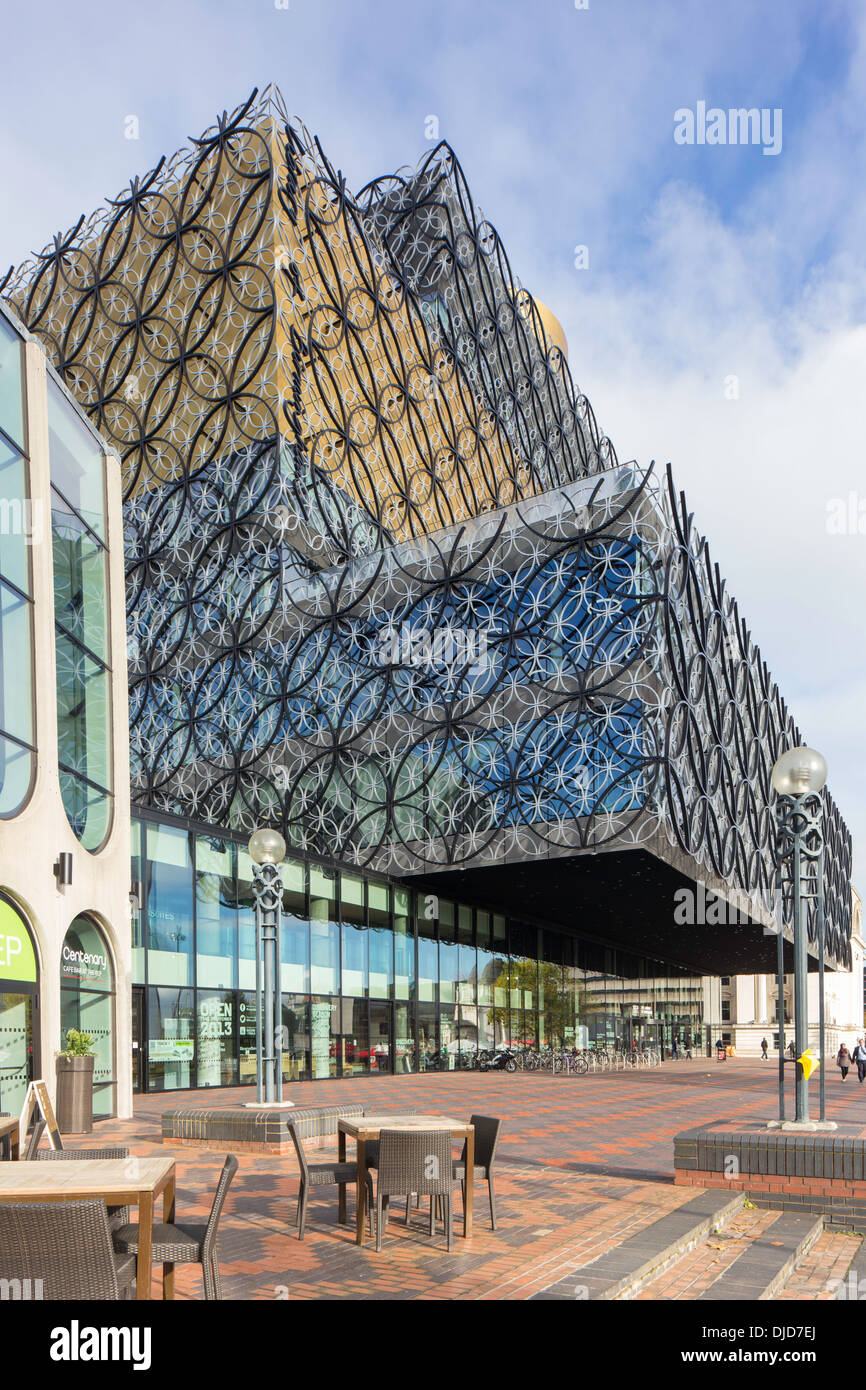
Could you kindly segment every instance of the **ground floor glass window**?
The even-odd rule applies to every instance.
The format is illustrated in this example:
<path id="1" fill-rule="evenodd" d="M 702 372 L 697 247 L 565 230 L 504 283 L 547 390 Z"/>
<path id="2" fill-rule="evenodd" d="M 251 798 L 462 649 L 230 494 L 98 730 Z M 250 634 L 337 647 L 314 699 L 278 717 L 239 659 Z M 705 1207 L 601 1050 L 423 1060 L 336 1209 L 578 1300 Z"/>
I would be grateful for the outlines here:
<path id="1" fill-rule="evenodd" d="M 73 1029 L 91 1035 L 95 1057 L 93 1079 L 93 1113 L 96 1118 L 116 1114 L 116 1087 L 114 1033 L 114 976 L 110 953 L 103 934 L 88 916 L 78 916 L 72 923 L 66 935 L 61 953 L 60 980 L 61 1030 L 60 1047 L 65 1047 L 68 1030 Z"/>

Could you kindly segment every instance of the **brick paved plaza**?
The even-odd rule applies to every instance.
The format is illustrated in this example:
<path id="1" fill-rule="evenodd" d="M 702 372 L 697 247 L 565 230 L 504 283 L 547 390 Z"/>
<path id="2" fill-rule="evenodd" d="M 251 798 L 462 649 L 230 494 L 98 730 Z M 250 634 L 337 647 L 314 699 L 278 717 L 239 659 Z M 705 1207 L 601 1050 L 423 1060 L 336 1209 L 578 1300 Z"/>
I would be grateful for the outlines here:
<path id="1" fill-rule="evenodd" d="M 505 1123 L 497 1163 L 498 1231 L 490 1231 L 485 1184 L 476 1187 L 474 1234 L 464 1246 L 459 1219 L 452 1255 L 440 1230 L 431 1242 L 421 1212 L 409 1228 L 392 1218 L 381 1254 L 356 1247 L 351 1193 L 348 1226 L 338 1226 L 336 1188 L 312 1193 L 304 1243 L 297 1240 L 295 1220 L 298 1173 L 294 1156 L 243 1154 L 222 1220 L 222 1266 L 225 1298 L 526 1299 L 690 1199 L 695 1190 L 673 1186 L 673 1135 L 681 1130 L 716 1118 L 771 1118 L 777 1111 L 777 1069 L 771 1062 L 672 1061 L 655 1070 L 556 1079 L 546 1074 L 452 1074 L 306 1083 L 289 1090 L 297 1105 L 356 1100 L 370 1112 L 407 1111 L 467 1116 L 471 1111 L 502 1116 Z M 138 1098 L 134 1120 L 100 1122 L 82 1146 L 121 1142 L 137 1154 L 172 1152 L 160 1139 L 160 1113 L 176 1106 L 232 1107 L 251 1098 L 246 1090 L 169 1093 Z M 224 1152 L 177 1147 L 179 1220 L 202 1220 L 206 1215 Z M 830 1231 L 823 1236 L 783 1296 L 822 1297 L 828 1276 L 848 1266 L 853 1237 Z M 859 1121 L 866 1112 L 866 1090 L 851 1075 L 843 1086 L 834 1068 L 827 1076 L 829 1118 Z M 690 1297 L 708 1281 L 706 1252 L 648 1290 L 645 1297 Z M 767 1225 L 767 1212 L 744 1211 L 708 1258 L 722 1265 Z M 201 1298 L 200 1271 L 177 1268 L 177 1297 Z"/>

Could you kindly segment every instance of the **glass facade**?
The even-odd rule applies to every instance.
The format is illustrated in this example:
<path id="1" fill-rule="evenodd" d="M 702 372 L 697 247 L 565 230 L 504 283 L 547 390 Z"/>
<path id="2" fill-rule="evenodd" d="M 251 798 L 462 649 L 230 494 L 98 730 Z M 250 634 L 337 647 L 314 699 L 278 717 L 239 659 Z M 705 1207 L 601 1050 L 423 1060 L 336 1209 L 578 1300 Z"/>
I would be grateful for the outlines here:
<path id="1" fill-rule="evenodd" d="M 0 817 L 10 817 L 18 812 L 28 797 L 35 767 L 35 738 L 33 704 L 32 604 L 30 548 L 37 538 L 42 516 L 30 501 L 24 403 L 24 356 L 22 340 L 0 315 Z"/>
<path id="2" fill-rule="evenodd" d="M 101 447 L 53 379 L 48 381 L 49 451 L 51 478 L 51 514 L 54 572 L 59 766 L 62 798 L 68 818 L 83 848 L 93 851 L 103 845 L 110 827 L 112 805 L 110 743 L 107 560 L 105 541 L 105 462 Z"/>
<path id="3" fill-rule="evenodd" d="M 283 1073 L 286 1081 L 456 1069 L 471 1063 L 477 1051 L 507 1045 L 522 1047 L 654 1044 L 669 1048 L 675 1033 L 683 1046 L 698 1045 L 702 1032 L 702 977 L 680 973 L 644 955 L 605 948 L 580 935 L 496 912 L 483 905 L 450 901 L 380 878 L 291 856 L 283 863 L 282 1012 L 284 1031 Z M 142 887 L 133 927 L 133 979 L 144 1016 L 140 1031 L 147 1062 L 136 1070 L 139 1083 L 152 1090 L 255 1084 L 255 935 L 251 867 L 245 845 L 225 833 L 147 817 L 134 822 L 132 878 Z"/>
<path id="4" fill-rule="evenodd" d="M 110 954 L 101 932 L 88 916 L 79 916 L 72 923 L 66 935 L 61 953 L 60 977 L 61 1031 L 59 1046 L 64 1047 L 68 1029 L 76 1029 L 92 1036 L 95 1058 L 93 1084 L 93 1111 L 95 1118 L 116 1113 L 115 1093 L 116 1083 L 114 1045 L 114 980 Z"/>

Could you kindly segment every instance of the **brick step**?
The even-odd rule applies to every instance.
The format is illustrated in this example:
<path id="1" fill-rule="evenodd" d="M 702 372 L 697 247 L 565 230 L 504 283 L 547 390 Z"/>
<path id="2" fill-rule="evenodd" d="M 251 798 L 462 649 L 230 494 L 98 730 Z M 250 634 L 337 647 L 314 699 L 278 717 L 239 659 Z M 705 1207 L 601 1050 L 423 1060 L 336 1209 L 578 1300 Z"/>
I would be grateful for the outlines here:
<path id="1" fill-rule="evenodd" d="M 747 1243 L 745 1249 L 697 1297 L 697 1301 L 723 1301 L 732 1300 L 765 1301 L 775 1297 L 824 1231 L 823 1217 L 799 1214 L 783 1211 L 776 1216 L 763 1231 Z"/>
<path id="2" fill-rule="evenodd" d="M 535 1301 L 613 1300 L 633 1297 L 641 1286 L 686 1254 L 744 1206 L 743 1194 L 726 1195 L 708 1191 L 701 1193 L 551 1286 L 532 1296 Z"/>
<path id="3" fill-rule="evenodd" d="M 839 1285 L 835 1286 L 834 1297 L 839 1300 L 862 1301 L 866 1296 L 866 1238 L 859 1236 L 852 1241 L 853 1255 L 844 1276 Z"/>
<path id="4" fill-rule="evenodd" d="M 866 1244 L 862 1237 L 846 1230 L 825 1226 L 825 1230 L 800 1263 L 777 1296 L 778 1300 L 813 1300 L 820 1301 L 839 1300 L 862 1301 L 866 1293 Z"/>
<path id="5" fill-rule="evenodd" d="M 778 1213 L 769 1209 L 750 1206 L 741 1209 L 725 1222 L 724 1227 L 711 1233 L 695 1247 L 662 1271 L 657 1272 L 645 1282 L 636 1296 L 643 1301 L 696 1300 L 775 1220 Z"/>

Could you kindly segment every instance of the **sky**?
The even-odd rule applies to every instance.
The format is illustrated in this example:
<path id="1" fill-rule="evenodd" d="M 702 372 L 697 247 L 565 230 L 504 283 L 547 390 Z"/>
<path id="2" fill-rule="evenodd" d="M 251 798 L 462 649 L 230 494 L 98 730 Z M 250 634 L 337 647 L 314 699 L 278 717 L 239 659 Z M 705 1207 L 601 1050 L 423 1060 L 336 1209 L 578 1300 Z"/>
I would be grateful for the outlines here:
<path id="1" fill-rule="evenodd" d="M 555 311 L 567 333 L 571 371 L 623 460 L 669 462 L 806 740 L 828 758 L 830 788 L 855 838 L 855 884 L 866 890 L 866 618 L 866 120 L 866 7 L 848 0 L 499 0 L 167 0 L 21 4 L 0 0 L 5 55 L 0 124 L 0 268 L 19 262 L 260 87 L 272 81 L 353 187 L 421 158 L 435 130 L 454 147 L 478 204 L 498 229 L 519 280 Z M 767 136 L 763 143 L 678 142 L 687 110 L 701 135 L 700 111 L 764 110 Z"/>

